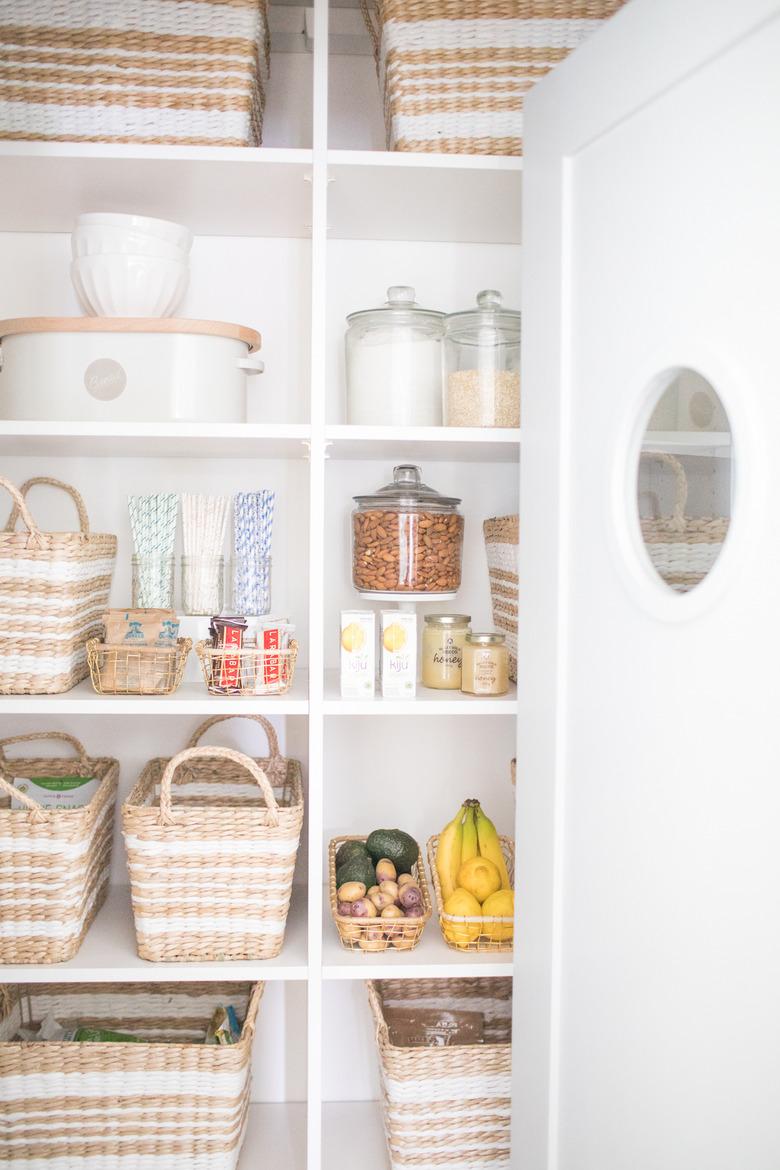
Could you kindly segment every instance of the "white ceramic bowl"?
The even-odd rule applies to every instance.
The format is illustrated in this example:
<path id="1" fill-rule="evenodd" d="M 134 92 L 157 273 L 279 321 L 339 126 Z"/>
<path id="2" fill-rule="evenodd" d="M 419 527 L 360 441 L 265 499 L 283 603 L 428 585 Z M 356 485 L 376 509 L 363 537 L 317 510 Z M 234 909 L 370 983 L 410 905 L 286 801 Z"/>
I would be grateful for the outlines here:
<path id="1" fill-rule="evenodd" d="M 76 223 L 76 228 L 98 225 L 133 232 L 138 232 L 165 240 L 189 253 L 192 243 L 192 234 L 186 226 L 170 221 L 137 215 L 102 212 L 80 214 Z"/>
<path id="2" fill-rule="evenodd" d="M 156 257 L 111 254 L 80 256 L 72 262 L 71 271 L 74 287 L 91 315 L 113 317 L 163 317 L 172 315 L 186 292 L 189 276 L 189 269 L 187 263 Z"/>
<path id="3" fill-rule="evenodd" d="M 188 260 L 187 250 L 160 237 L 140 232 L 112 226 L 95 224 L 78 226 L 74 231 L 71 238 L 73 259 L 88 255 L 100 255 L 110 253 L 118 253 L 132 255 L 154 256 L 184 262 Z"/>

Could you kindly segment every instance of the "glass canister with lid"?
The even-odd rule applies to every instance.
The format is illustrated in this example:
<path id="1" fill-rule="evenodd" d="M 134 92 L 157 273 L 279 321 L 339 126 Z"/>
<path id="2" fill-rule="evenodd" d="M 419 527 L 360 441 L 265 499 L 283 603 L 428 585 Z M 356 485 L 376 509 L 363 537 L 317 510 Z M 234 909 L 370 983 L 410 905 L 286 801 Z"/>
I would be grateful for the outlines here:
<path id="1" fill-rule="evenodd" d="M 498 696 L 507 693 L 509 687 L 508 666 L 508 654 L 505 635 L 501 633 L 490 633 L 470 632 L 466 634 L 462 659 L 462 691 L 469 694 Z"/>
<path id="2" fill-rule="evenodd" d="M 354 497 L 357 507 L 352 514 L 352 574 L 354 587 L 362 594 L 377 598 L 403 596 L 407 598 L 451 599 L 460 586 L 464 524 L 464 517 L 458 512 L 459 498 L 447 497 L 422 482 L 421 469 L 414 465 L 399 465 L 394 468 L 392 481 L 371 494 Z"/>
<path id="3" fill-rule="evenodd" d="M 466 636 L 469 631 L 470 615 L 454 614 L 426 614 L 424 620 L 422 643 L 422 685 L 433 689 L 460 690 L 462 678 L 462 654 Z"/>
<path id="4" fill-rule="evenodd" d="M 486 289 L 477 295 L 477 308 L 451 314 L 445 319 L 444 360 L 444 425 L 459 427 L 520 427 L 520 358 L 521 312 L 504 308 L 501 292 Z"/>
<path id="5" fill-rule="evenodd" d="M 387 303 L 380 308 L 354 312 L 347 317 L 346 354 L 347 423 L 354 425 L 436 426 L 442 424 L 442 342 L 445 315 L 441 312 L 422 308 L 415 302 L 415 289 L 408 286 L 391 286 L 387 291 Z"/>

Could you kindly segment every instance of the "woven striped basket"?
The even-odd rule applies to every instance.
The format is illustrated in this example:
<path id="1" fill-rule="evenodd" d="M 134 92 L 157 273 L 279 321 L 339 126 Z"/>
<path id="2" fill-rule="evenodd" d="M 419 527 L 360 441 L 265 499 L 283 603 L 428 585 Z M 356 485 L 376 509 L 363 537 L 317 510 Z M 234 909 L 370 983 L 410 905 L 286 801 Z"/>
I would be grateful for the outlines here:
<path id="1" fill-rule="evenodd" d="M 13 736 L 0 740 L 0 897 L 0 963 L 57 963 L 74 957 L 89 927 L 105 899 L 108 887 L 113 831 L 113 819 L 119 768 L 116 759 L 88 757 L 80 741 L 63 732 L 44 732 Z M 98 778 L 101 783 L 89 804 L 79 809 L 43 810 L 30 796 L 13 788 L 14 777 L 81 775 Z M 64 741 L 75 748 L 76 758 L 27 757 L 8 760 L 4 749 L 13 744 L 47 740 Z M 26 807 L 12 810 L 12 796 Z"/>
<path id="2" fill-rule="evenodd" d="M 238 1161 L 249 1108 L 251 1049 L 263 984 L 231 983 L 92 984 L 38 984 L 0 987 L 0 1165 L 19 1170 L 167 1170 L 234 1170 Z M 66 1029 L 82 1025 L 126 1032 L 140 1038 L 140 1042 L 20 1042 L 14 1038 L 20 1028 L 36 1028 L 49 1013 Z M 233 1045 L 203 1045 L 206 1030 L 217 1006 L 232 1004 L 243 1025 L 239 1041 Z"/>
<path id="3" fill-rule="evenodd" d="M 186 0 L 0 0 L 0 58 L 3 63 L 3 100 L 0 104 L 0 139 L 239 146 L 260 145 L 270 49 L 266 0 Z"/>
<path id="4" fill-rule="evenodd" d="M 368 982 L 368 994 L 375 1025 L 383 1093 L 382 1107 L 385 1132 L 392 1170 L 457 1170 L 510 1170 L 511 1062 L 511 978 L 474 978 L 470 979 L 396 980 Z M 483 1014 L 484 1040 L 480 1045 L 406 1048 L 392 1044 L 384 1013 L 390 1007 L 479 1012 Z"/>
<path id="5" fill-rule="evenodd" d="M 690 517 L 685 514 L 688 492 L 688 483 L 685 471 L 679 460 L 666 452 L 642 452 L 642 459 L 658 461 L 671 470 L 675 477 L 675 504 L 671 515 L 641 520 L 641 531 L 650 560 L 659 575 L 675 592 L 688 592 L 703 580 L 712 568 L 720 553 L 729 527 L 729 517 Z"/>
<path id="6" fill-rule="evenodd" d="M 139 957 L 154 961 L 219 961 L 274 958 L 282 949 L 303 817 L 303 795 L 300 763 L 281 756 L 274 727 L 260 715 L 245 716 L 264 727 L 269 743 L 269 757 L 256 760 L 228 748 L 197 746 L 200 736 L 230 715 L 208 719 L 193 735 L 189 747 L 171 759 L 156 759 L 147 764 L 122 809 Z"/>
<path id="7" fill-rule="evenodd" d="M 514 515 L 489 519 L 482 522 L 486 549 L 492 604 L 493 619 L 496 629 L 505 633 L 509 659 L 509 676 L 513 682 L 517 683 L 517 655 L 519 588 L 518 553 L 519 539 L 519 516 Z"/>
<path id="8" fill-rule="evenodd" d="M 382 92 L 388 149 L 400 151 L 508 155 L 522 155 L 524 97 L 534 84 L 621 7 L 625 0 L 361 0 L 361 7 L 374 43 L 380 87 Z"/>
<path id="9" fill-rule="evenodd" d="M 15 502 L 4 531 L 0 532 L 0 694 L 52 694 L 67 691 L 87 676 L 86 641 L 102 632 L 102 614 L 107 604 L 117 547 L 116 536 L 91 533 L 83 499 L 75 488 L 50 477 L 34 477 L 18 488 L 1 476 L 0 484 Z M 42 532 L 35 523 L 24 499 L 29 489 L 38 484 L 54 486 L 70 494 L 76 504 L 80 525 L 79 533 Z M 20 515 L 27 531 L 15 532 L 15 524 Z"/>

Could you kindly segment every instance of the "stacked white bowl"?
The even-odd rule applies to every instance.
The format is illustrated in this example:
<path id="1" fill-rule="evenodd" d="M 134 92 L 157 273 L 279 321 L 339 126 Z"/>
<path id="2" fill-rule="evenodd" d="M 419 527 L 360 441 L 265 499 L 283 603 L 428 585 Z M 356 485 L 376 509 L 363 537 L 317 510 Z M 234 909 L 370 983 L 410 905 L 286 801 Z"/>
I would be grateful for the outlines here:
<path id="1" fill-rule="evenodd" d="M 192 234 L 185 226 L 166 220 L 127 214 L 94 212 L 79 216 L 72 237 L 71 277 L 80 301 L 89 315 L 113 317 L 164 317 L 172 315 L 183 298 L 189 280 L 189 254 L 192 244 Z"/>

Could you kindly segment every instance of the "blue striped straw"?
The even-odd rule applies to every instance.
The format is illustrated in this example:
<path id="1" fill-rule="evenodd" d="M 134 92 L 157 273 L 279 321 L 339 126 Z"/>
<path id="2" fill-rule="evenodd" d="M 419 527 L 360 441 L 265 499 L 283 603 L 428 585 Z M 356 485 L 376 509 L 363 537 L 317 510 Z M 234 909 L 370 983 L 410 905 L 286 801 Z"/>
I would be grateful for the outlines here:
<path id="1" fill-rule="evenodd" d="M 270 562 L 275 500 L 275 493 L 268 488 L 257 491 L 236 493 L 234 497 L 234 544 L 235 554 L 233 580 L 233 604 L 238 614 L 253 616 L 270 612 Z"/>

